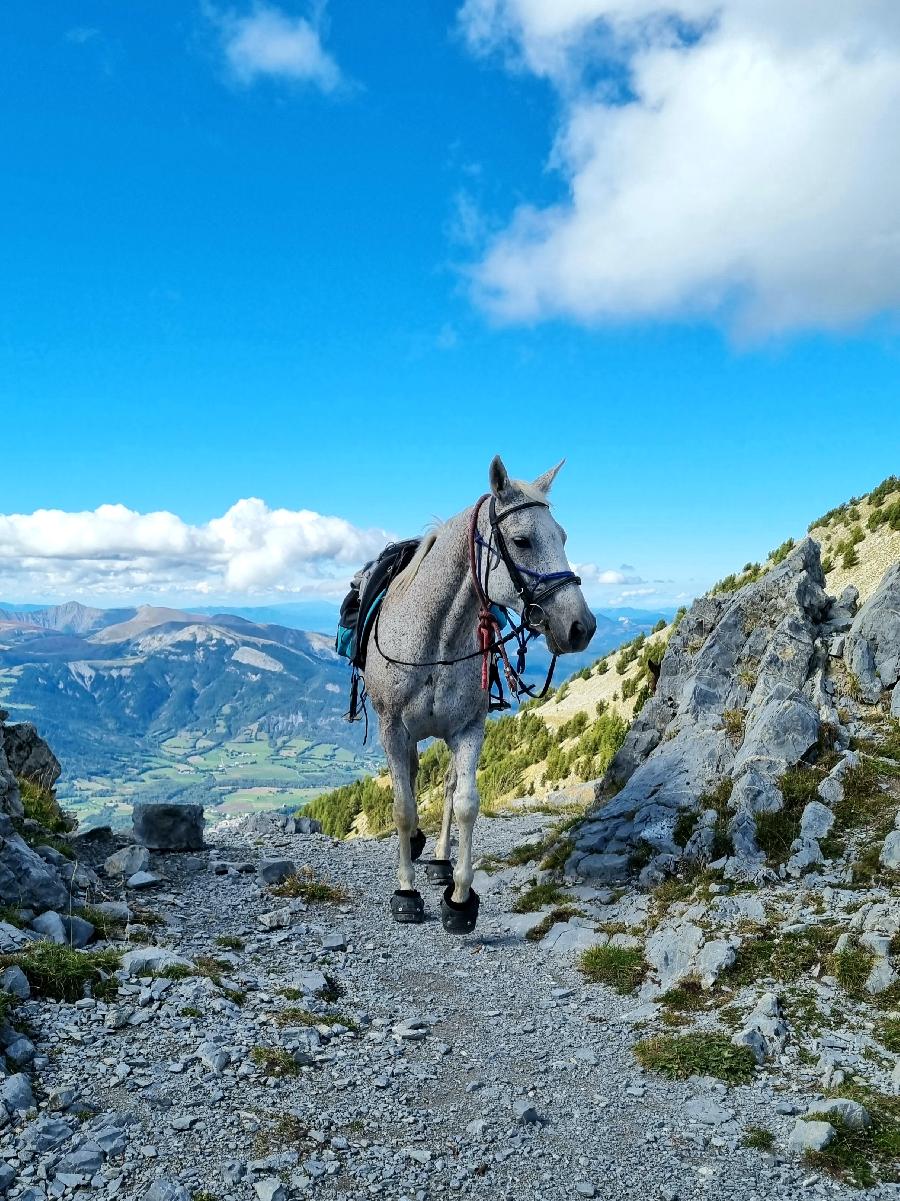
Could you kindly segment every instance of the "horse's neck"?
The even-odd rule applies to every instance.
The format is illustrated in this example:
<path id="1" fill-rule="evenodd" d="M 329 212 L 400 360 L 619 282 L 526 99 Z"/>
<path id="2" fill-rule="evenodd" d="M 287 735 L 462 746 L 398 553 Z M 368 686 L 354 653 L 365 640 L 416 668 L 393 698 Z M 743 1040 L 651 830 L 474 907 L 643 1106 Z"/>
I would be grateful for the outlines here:
<path id="1" fill-rule="evenodd" d="M 469 555 L 469 524 L 472 510 L 467 510 L 445 523 L 439 530 L 433 546 L 422 562 L 416 576 L 401 599 L 411 619 L 426 626 L 430 636 L 428 640 L 439 642 L 443 652 L 470 651 L 478 619 L 479 601 L 471 579 Z"/>

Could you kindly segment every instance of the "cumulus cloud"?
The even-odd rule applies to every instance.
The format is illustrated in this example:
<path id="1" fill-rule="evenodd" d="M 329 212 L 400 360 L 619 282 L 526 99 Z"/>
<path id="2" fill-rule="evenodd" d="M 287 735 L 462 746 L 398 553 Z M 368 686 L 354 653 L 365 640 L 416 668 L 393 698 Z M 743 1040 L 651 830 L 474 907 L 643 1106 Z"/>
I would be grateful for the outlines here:
<path id="1" fill-rule="evenodd" d="M 321 7 L 315 10 L 312 18 L 292 17 L 273 5 L 257 2 L 249 13 L 242 15 L 210 9 L 209 14 L 219 30 L 223 52 L 232 75 L 241 83 L 250 84 L 263 77 L 278 78 L 307 83 L 326 93 L 333 92 L 342 83 L 342 74 L 334 58 L 325 49 L 322 42 Z"/>
<path id="2" fill-rule="evenodd" d="M 900 5 L 890 0 L 594 0 L 466 0 L 460 11 L 460 26 L 476 54 L 502 53 L 508 66 L 547 78 L 560 94 L 563 117 L 549 161 L 564 181 L 565 198 L 550 207 L 519 206 L 474 270 L 474 291 L 481 304 L 502 320 L 529 321 L 563 315 L 587 323 L 690 316 L 714 317 L 749 335 L 847 327 L 900 308 L 900 160 L 895 152 L 896 113 L 900 110 Z"/>
<path id="3" fill-rule="evenodd" d="M 627 584 L 644 584 L 643 580 L 635 573 L 633 568 L 624 566 L 620 569 L 602 569 L 592 563 L 581 563 L 577 565 L 573 564 L 573 568 L 581 578 L 585 586 L 596 585 L 611 586 L 609 585 L 620 586 Z"/>
<path id="4" fill-rule="evenodd" d="M 245 596 L 287 594 L 341 595 L 353 570 L 380 550 L 391 537 L 382 529 L 360 529 L 342 518 L 304 510 L 270 509 L 260 498 L 238 500 L 225 514 L 201 525 L 190 525 L 171 512 L 138 513 L 122 505 L 103 505 L 92 511 L 39 510 L 29 514 L 0 515 L 0 595 L 63 599 L 70 596 L 147 595 Z"/>

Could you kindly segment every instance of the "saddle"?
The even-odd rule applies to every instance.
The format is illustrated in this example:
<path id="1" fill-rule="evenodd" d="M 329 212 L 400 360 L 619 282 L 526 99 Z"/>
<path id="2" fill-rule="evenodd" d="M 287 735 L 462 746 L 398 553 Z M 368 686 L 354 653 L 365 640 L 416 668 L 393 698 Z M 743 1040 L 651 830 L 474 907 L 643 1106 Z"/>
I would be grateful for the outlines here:
<path id="1" fill-rule="evenodd" d="M 348 659 L 355 671 L 362 671 L 365 666 L 368 642 L 380 606 L 392 582 L 412 559 L 420 543 L 421 539 L 409 539 L 388 545 L 375 560 L 369 562 L 355 575 L 341 607 L 335 643 L 336 653 Z"/>

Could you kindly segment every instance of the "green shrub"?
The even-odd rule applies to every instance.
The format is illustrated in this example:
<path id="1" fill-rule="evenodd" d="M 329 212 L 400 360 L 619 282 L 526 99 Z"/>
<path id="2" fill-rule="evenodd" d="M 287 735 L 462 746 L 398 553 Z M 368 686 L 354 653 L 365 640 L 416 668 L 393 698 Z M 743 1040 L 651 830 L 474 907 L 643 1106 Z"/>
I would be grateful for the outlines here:
<path id="1" fill-rule="evenodd" d="M 818 798 L 817 789 L 823 778 L 823 772 L 802 763 L 788 769 L 777 781 L 783 798 L 783 807 L 779 811 L 758 813 L 755 817 L 757 842 L 771 863 L 782 863 L 789 857 L 791 844 L 799 836 L 802 813 L 807 803 Z"/>
<path id="2" fill-rule="evenodd" d="M 775 1135 L 769 1130 L 762 1127 L 751 1125 L 746 1128 L 744 1135 L 743 1142 L 746 1147 L 763 1151 L 768 1152 L 773 1149 L 775 1142 Z"/>
<path id="3" fill-rule="evenodd" d="M 786 559 L 793 549 L 794 545 L 794 539 L 788 538 L 771 552 L 769 557 L 776 566 Z"/>
<path id="4" fill-rule="evenodd" d="M 20 776 L 17 780 L 24 812 L 24 818 L 36 821 L 52 834 L 66 834 L 72 832 L 78 824 L 73 816 L 62 810 L 52 789 L 45 788 L 37 782 Z"/>

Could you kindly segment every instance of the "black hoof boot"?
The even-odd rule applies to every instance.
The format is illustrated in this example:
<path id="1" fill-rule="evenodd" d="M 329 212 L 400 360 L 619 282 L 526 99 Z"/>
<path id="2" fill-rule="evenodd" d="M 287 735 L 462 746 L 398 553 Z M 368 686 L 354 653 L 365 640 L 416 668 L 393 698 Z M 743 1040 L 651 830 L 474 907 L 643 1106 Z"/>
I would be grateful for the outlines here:
<path id="1" fill-rule="evenodd" d="M 480 903 L 478 894 L 471 888 L 466 902 L 457 903 L 452 900 L 453 885 L 449 885 L 445 891 L 441 903 L 441 912 L 443 927 L 448 932 L 461 935 L 471 933 L 476 927 Z"/>
<path id="2" fill-rule="evenodd" d="M 426 836 L 419 828 L 410 838 L 411 857 L 413 861 L 418 860 L 422 854 L 426 844 Z"/>
<path id="3" fill-rule="evenodd" d="M 420 893 L 416 890 L 396 890 L 392 897 L 390 902 L 392 914 L 396 922 L 406 924 L 417 924 L 424 921 L 424 902 Z"/>
<path id="4" fill-rule="evenodd" d="M 433 859 L 425 862 L 425 870 L 426 878 L 430 884 L 444 887 L 453 883 L 453 862 L 448 859 Z"/>

